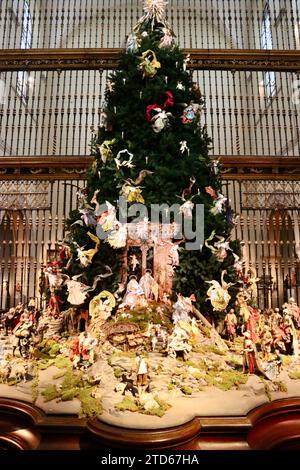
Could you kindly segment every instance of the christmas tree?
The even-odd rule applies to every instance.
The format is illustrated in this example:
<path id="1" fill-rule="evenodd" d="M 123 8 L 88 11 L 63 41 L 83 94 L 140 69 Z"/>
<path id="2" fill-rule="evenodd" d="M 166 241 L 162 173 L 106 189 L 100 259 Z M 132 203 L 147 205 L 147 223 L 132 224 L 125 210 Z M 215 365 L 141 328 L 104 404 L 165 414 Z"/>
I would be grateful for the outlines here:
<path id="1" fill-rule="evenodd" d="M 203 119 L 204 99 L 188 68 L 188 59 L 176 44 L 174 34 L 164 15 L 165 2 L 161 0 L 146 0 L 143 16 L 128 39 L 126 49 L 121 55 L 118 70 L 111 75 L 107 83 L 99 130 L 93 134 L 91 146 L 94 162 L 89 172 L 86 192 L 80 194 L 80 210 L 73 212 L 68 223 L 69 234 L 66 240 L 71 256 L 64 271 L 77 282 L 94 287 L 94 294 L 104 291 L 115 292 L 121 284 L 125 287 L 131 274 L 140 277 L 148 270 L 153 275 L 153 247 L 161 242 L 161 235 L 153 234 L 151 228 L 166 225 L 168 233 L 166 243 L 169 247 L 168 254 L 171 258 L 172 288 L 168 290 L 171 298 L 180 292 L 184 297 L 193 295 L 198 309 L 205 315 L 217 318 L 224 314 L 229 301 L 234 302 L 238 279 L 239 257 L 239 242 L 229 240 L 233 224 L 233 214 L 228 201 L 221 193 L 220 163 L 209 158 L 211 143 Z M 140 239 L 140 243 L 128 245 L 128 229 L 130 222 L 135 228 L 131 239 Z M 144 260 L 140 256 L 141 248 L 148 244 Z M 164 284 L 159 286 L 159 300 L 163 298 Z M 85 288 L 81 301 L 88 299 Z M 140 218 L 136 220 L 138 209 Z M 161 269 L 164 262 L 160 258 Z"/>

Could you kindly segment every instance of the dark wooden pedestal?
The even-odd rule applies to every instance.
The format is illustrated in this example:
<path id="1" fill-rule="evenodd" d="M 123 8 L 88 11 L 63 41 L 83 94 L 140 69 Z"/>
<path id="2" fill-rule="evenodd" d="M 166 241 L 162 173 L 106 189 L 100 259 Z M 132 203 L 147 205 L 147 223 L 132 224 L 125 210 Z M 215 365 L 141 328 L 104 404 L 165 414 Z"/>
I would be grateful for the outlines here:
<path id="1" fill-rule="evenodd" d="M 121 449 L 130 451 L 145 450 L 163 451 L 167 449 L 180 450 L 248 450 L 252 449 L 277 450 L 300 450 L 300 398 L 295 398 L 275 401 L 252 410 L 247 416 L 233 417 L 197 417 L 184 425 L 160 430 L 143 430 L 123 428 L 109 425 L 97 420 L 81 420 L 72 416 L 47 416 L 43 411 L 28 403 L 12 399 L 0 398 L 0 449 L 17 450 L 92 450 Z"/>

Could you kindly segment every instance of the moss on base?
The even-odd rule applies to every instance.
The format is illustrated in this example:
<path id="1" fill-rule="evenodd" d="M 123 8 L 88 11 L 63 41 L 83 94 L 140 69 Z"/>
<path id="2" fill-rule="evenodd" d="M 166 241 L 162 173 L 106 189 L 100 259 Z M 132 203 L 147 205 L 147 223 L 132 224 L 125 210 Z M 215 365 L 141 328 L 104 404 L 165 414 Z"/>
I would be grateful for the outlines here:
<path id="1" fill-rule="evenodd" d="M 81 409 L 79 413 L 80 418 L 86 417 L 89 418 L 99 417 L 102 412 L 102 407 L 99 401 L 92 396 L 94 388 L 87 381 L 83 380 L 83 374 L 76 372 L 69 368 L 69 369 L 65 371 L 63 383 L 58 387 L 52 384 L 47 387 L 42 393 L 45 401 L 50 401 L 57 398 L 60 401 L 70 401 L 76 398 L 81 402 Z"/>
<path id="2" fill-rule="evenodd" d="M 139 411 L 139 407 L 132 398 L 128 397 L 125 396 L 121 402 L 115 405 L 115 409 L 118 411 L 128 411 L 135 412 Z"/>
<path id="3" fill-rule="evenodd" d="M 213 371 L 209 371 L 205 378 L 209 386 L 214 386 L 224 391 L 226 391 L 235 388 L 239 388 L 239 385 L 247 383 L 248 377 L 240 372 L 232 370 L 224 370 L 217 374 Z"/>
<path id="4" fill-rule="evenodd" d="M 51 384 L 42 391 L 42 396 L 44 397 L 44 401 L 46 402 L 50 401 L 59 397 L 60 393 L 55 385 Z"/>
<path id="5" fill-rule="evenodd" d="M 59 356 L 55 358 L 54 364 L 55 366 L 60 369 L 67 368 L 71 368 L 71 363 L 69 359 L 69 358 L 63 356 Z"/>
<path id="6" fill-rule="evenodd" d="M 87 417 L 92 418 L 96 418 L 100 417 L 103 411 L 103 409 L 101 403 L 92 396 L 92 387 L 86 387 L 82 389 L 81 389 L 79 393 L 78 397 L 81 403 L 81 409 L 79 413 L 79 418 L 85 418 Z"/>

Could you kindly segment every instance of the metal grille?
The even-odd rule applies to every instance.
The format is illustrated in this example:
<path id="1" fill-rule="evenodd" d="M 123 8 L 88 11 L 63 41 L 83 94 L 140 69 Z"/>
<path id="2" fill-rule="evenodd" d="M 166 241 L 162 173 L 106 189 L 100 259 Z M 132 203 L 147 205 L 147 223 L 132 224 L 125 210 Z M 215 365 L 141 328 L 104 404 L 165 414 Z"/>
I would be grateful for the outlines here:
<path id="1" fill-rule="evenodd" d="M 5 72 L 0 75 L 0 155 L 88 155 L 91 138 L 91 129 L 96 128 L 100 120 L 101 106 L 106 81 L 109 71 L 80 71 L 64 71 L 30 72 L 28 85 L 29 91 L 26 103 L 21 99 L 16 90 L 18 72 Z M 278 155 L 298 156 L 300 152 L 300 104 L 297 100 L 298 93 L 295 87 L 299 82 L 293 73 L 275 72 L 277 94 L 270 100 L 264 91 L 263 72 L 221 71 L 194 71 L 194 79 L 200 86 L 206 101 L 202 122 L 207 124 L 209 133 L 213 139 L 212 153 L 218 155 Z"/>
<path id="2" fill-rule="evenodd" d="M 232 234 L 232 239 L 239 238 L 242 242 L 242 250 L 244 261 L 244 268 L 246 272 L 250 268 L 254 268 L 261 280 L 258 291 L 258 302 L 260 307 L 280 306 L 290 297 L 294 297 L 300 303 L 300 233 L 299 229 L 300 223 L 300 215 L 298 207 L 283 209 L 275 203 L 273 207 L 263 206 L 263 194 L 259 207 L 259 195 L 256 199 L 257 204 L 247 208 L 242 207 L 244 197 L 248 197 L 244 193 L 245 187 L 253 187 L 257 182 L 257 190 L 260 186 L 264 186 L 269 182 L 258 181 L 254 182 L 250 181 L 224 181 L 223 191 L 231 201 L 232 206 L 238 216 L 237 223 Z M 296 186 L 292 189 L 297 191 L 298 182 L 289 183 Z M 272 191 L 267 194 L 272 196 Z M 277 185 L 277 181 L 271 184 Z"/>
<path id="3" fill-rule="evenodd" d="M 202 48 L 222 48 L 261 49 L 264 4 L 270 3 L 270 25 L 272 33 L 272 44 L 275 49 L 294 49 L 299 47 L 300 7 L 298 0 L 274 0 L 268 3 L 261 0 L 169 0 L 167 8 L 167 17 L 183 47 Z M 32 48 L 71 48 L 122 47 L 125 36 L 129 34 L 142 12 L 142 0 L 30 0 L 33 37 Z M 22 0 L 2 0 L 0 14 L 1 48 L 20 48 L 22 32 L 22 18 L 26 2 Z"/>
<path id="4" fill-rule="evenodd" d="M 241 192 L 242 194 L 242 209 L 265 209 L 277 210 L 275 209 L 297 210 L 300 206 L 300 182 L 296 181 L 278 181 L 280 180 L 270 181 L 267 180 L 263 181 L 246 181 L 242 182 Z"/>
<path id="5" fill-rule="evenodd" d="M 77 205 L 77 190 L 85 186 L 85 181 L 56 181 L 39 183 L 33 182 L 19 182 L 24 185 L 45 184 L 49 187 L 50 207 L 41 209 L 33 208 L 23 209 L 11 207 L 0 211 L 0 307 L 4 308 L 10 305 L 14 305 L 20 301 L 27 302 L 31 296 L 36 297 L 40 301 L 39 283 L 42 268 L 55 259 L 58 254 L 59 244 L 64 236 L 64 223 L 71 210 L 75 209 Z"/>

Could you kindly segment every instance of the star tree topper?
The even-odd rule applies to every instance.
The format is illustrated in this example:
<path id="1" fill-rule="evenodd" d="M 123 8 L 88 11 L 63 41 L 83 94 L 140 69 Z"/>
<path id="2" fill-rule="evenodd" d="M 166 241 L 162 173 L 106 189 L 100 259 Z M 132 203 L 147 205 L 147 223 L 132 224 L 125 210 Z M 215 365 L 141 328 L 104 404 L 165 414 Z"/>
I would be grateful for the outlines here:
<path id="1" fill-rule="evenodd" d="M 139 21 L 137 26 L 138 26 L 147 21 L 150 20 L 152 21 L 152 26 L 155 22 L 156 21 L 165 24 L 165 6 L 169 3 L 163 0 L 145 0 L 144 6 L 143 9 L 145 13 L 144 14 L 140 21 Z"/>
<path id="2" fill-rule="evenodd" d="M 145 13 L 149 15 L 149 17 L 156 17 L 161 18 L 163 15 L 165 10 L 165 6 L 169 3 L 163 0 L 145 0 L 144 9 Z"/>

